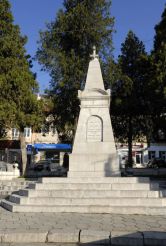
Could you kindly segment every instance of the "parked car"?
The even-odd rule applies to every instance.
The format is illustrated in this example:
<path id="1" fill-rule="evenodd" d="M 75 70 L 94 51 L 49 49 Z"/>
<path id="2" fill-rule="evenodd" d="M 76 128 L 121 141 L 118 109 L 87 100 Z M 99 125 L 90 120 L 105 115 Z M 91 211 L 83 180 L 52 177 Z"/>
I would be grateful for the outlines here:
<path id="1" fill-rule="evenodd" d="M 54 171 L 54 175 L 58 177 L 66 177 L 67 175 L 67 173 L 68 169 L 63 167 L 64 166 L 61 166 L 57 167 L 56 171 Z"/>
<path id="2" fill-rule="evenodd" d="M 50 162 L 52 163 L 48 163 L 48 165 L 46 167 L 47 170 L 52 172 L 56 171 L 59 166 L 59 164 L 54 163 Z"/>
<path id="3" fill-rule="evenodd" d="M 43 164 L 35 164 L 34 169 L 34 171 L 42 171 L 44 168 Z"/>
<path id="4" fill-rule="evenodd" d="M 160 158 L 155 158 L 151 160 L 150 160 L 147 165 L 148 168 L 166 168 L 166 164 L 165 160 L 164 160 Z"/>
<path id="5" fill-rule="evenodd" d="M 38 161 L 36 164 L 35 162 L 34 169 L 36 171 L 38 171 L 47 170 L 49 166 L 50 162 L 46 160 L 42 160 Z"/>
<path id="6" fill-rule="evenodd" d="M 46 170 L 53 173 L 53 175 L 58 176 L 67 176 L 67 173 L 68 169 L 63 167 L 63 166 L 58 165 L 60 164 L 55 163 L 50 160 L 41 160 L 37 162 L 34 167 L 34 171 L 39 171 Z"/>

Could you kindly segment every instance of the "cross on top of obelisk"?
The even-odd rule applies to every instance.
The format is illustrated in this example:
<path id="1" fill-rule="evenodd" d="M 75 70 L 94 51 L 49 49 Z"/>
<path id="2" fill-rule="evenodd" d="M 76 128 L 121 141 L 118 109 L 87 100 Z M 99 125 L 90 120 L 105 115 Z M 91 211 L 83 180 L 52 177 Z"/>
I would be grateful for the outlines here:
<path id="1" fill-rule="evenodd" d="M 99 57 L 98 56 L 96 53 L 96 46 L 93 46 L 93 54 L 89 56 L 94 59 Z"/>

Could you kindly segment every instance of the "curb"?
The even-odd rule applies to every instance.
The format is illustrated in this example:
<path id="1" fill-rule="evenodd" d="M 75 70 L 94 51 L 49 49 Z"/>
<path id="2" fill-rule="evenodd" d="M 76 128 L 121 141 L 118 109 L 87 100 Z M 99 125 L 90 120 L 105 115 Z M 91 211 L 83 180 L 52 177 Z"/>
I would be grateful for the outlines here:
<path id="1" fill-rule="evenodd" d="M 24 231 L 12 230 L 7 230 L 3 231 L 0 231 L 0 243 L 45 243 L 46 241 L 47 236 L 48 232 L 46 231 L 37 231 L 33 230 L 33 231 L 28 230 Z"/>
<path id="2" fill-rule="evenodd" d="M 42 231 L 37 230 L 35 231 L 30 230 L 22 231 L 14 230 L 0 231 L 0 243 L 46 243 L 51 245 L 51 243 L 60 243 L 80 245 L 100 245 L 123 246 L 166 246 L 166 232 L 148 231 L 143 232 L 121 231 L 104 231 L 82 230 L 72 230 L 56 229 L 58 230 Z"/>

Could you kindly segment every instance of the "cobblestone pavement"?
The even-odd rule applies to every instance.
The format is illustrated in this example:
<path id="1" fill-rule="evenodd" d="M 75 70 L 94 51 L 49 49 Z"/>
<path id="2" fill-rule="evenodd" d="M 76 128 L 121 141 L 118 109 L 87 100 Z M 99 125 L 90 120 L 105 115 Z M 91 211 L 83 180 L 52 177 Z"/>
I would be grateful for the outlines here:
<path id="1" fill-rule="evenodd" d="M 154 216 L 140 215 L 94 214 L 61 213 L 12 213 L 0 207 L 0 246 L 45 246 L 49 245 L 56 246 L 76 246 L 80 236 L 81 240 L 96 242 L 100 239 L 107 238 L 106 244 L 96 244 L 99 245 L 110 245 L 107 242 L 110 234 L 113 239 L 115 236 L 115 245 L 125 245 L 129 246 L 132 245 L 142 246 L 146 245 L 150 246 L 155 245 L 159 245 L 163 246 L 166 245 L 166 216 Z M 71 244 L 57 243 L 62 241 L 63 236 L 68 240 L 75 237 Z M 124 244 L 124 240 L 127 240 L 127 244 Z M 30 239 L 34 236 L 34 241 Z M 83 243 L 83 245 L 88 245 L 90 244 Z M 56 241 L 58 237 L 60 241 Z M 24 242 L 30 242 L 27 244 Z"/>
<path id="2" fill-rule="evenodd" d="M 166 216 L 160 216 L 138 215 L 133 215 L 99 214 L 88 214 L 66 213 L 12 213 L 0 207 L 0 230 L 9 229 L 15 229 L 19 230 L 22 229 L 29 230 L 33 229 L 40 230 L 65 229 L 73 229 L 104 231 L 149 231 L 155 231 L 166 232 Z"/>

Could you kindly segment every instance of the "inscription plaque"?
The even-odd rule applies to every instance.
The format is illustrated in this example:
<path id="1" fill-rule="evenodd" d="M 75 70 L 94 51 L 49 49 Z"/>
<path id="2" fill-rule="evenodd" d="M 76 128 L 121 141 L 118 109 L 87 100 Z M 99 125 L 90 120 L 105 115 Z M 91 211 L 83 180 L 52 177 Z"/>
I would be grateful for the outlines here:
<path id="1" fill-rule="evenodd" d="M 87 142 L 101 142 L 102 140 L 103 129 L 102 128 L 102 121 L 99 117 L 95 116 L 91 116 L 88 120 L 87 127 Z"/>

